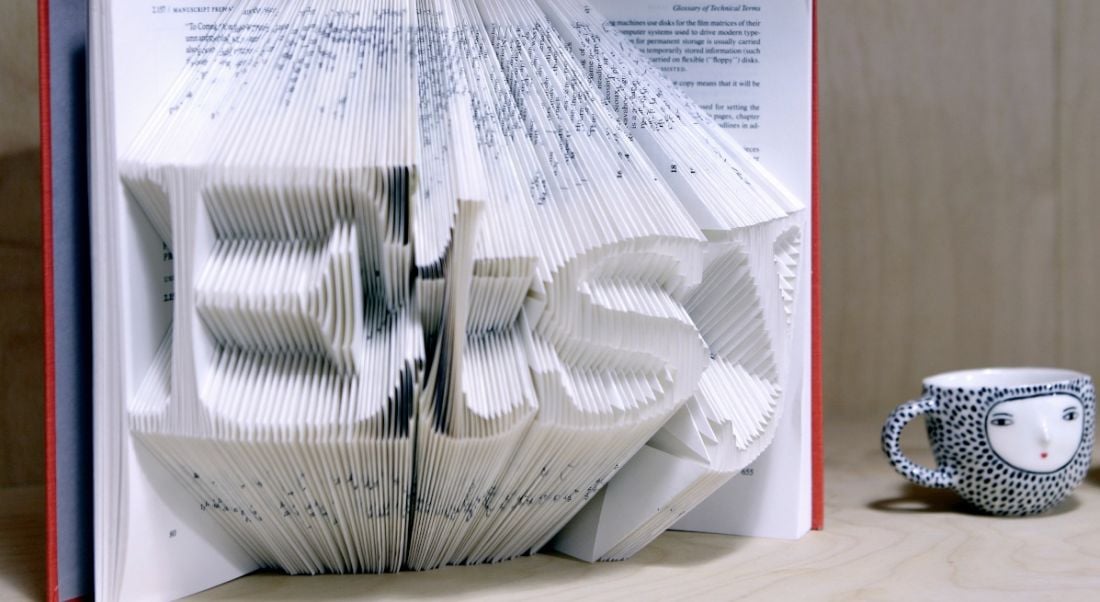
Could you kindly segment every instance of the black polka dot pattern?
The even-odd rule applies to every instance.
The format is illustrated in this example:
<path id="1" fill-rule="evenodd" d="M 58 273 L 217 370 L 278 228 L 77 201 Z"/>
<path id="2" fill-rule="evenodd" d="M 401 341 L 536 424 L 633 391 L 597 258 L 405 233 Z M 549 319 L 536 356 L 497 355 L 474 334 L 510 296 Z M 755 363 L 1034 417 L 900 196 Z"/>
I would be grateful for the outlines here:
<path id="1" fill-rule="evenodd" d="M 992 387 L 973 389 L 925 386 L 921 399 L 901 405 L 892 413 L 884 425 L 882 435 L 883 450 L 896 470 L 905 477 L 922 486 L 952 488 L 974 506 L 991 514 L 1020 516 L 1042 512 L 1061 501 L 1084 479 L 1090 463 L 1095 424 L 1095 390 L 1090 378 L 1081 378 L 1056 384 L 1016 387 Z M 987 438 L 985 424 L 988 411 L 1000 401 L 1055 394 L 1072 395 L 1081 401 L 1084 415 L 1082 439 L 1074 456 L 1063 468 L 1047 473 L 1036 473 L 1019 469 L 1006 463 L 995 454 Z M 900 432 L 909 421 L 921 414 L 926 415 L 928 437 L 939 468 L 932 470 L 912 462 L 900 451 Z"/>

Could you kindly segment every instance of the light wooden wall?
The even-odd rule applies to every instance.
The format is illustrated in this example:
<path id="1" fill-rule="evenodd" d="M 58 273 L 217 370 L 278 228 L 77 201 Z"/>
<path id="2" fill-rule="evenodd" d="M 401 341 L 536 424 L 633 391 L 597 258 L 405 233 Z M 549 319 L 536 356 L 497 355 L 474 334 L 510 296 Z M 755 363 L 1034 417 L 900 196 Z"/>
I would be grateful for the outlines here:
<path id="1" fill-rule="evenodd" d="M 1057 105 L 1058 124 L 1057 173 L 1059 193 L 1058 251 L 1061 270 L 1058 353 L 1059 361 L 1088 371 L 1100 380 L 1100 2 L 1088 0 L 1064 1 L 1059 12 L 1059 83 Z"/>
<path id="2" fill-rule="evenodd" d="M 0 366 L 0 486 L 43 482 L 44 433 L 42 316 L 40 218 L 38 210 L 38 154 L 33 149 L 11 154 L 0 154 L 0 236 Z"/>
<path id="3" fill-rule="evenodd" d="M 38 144 L 37 46 L 36 3 L 29 0 L 4 3 L 0 24 L 0 486 L 42 482 L 44 457 L 42 330 Z"/>
<path id="4" fill-rule="evenodd" d="M 848 412 L 884 413 L 897 402 L 917 394 L 920 377 L 945 369 L 998 364 L 1059 364 L 1100 374 L 1100 102 L 1100 2 L 1085 0 L 1031 1 L 1027 0 L 820 0 L 819 13 L 824 390 L 827 415 L 838 419 Z M 0 485 L 42 481 L 41 353 L 36 169 L 33 150 L 34 86 L 33 10 L 16 11 L 4 31 L 25 33 L 0 37 L 0 82 L 7 129 L 0 128 L 0 190 L 4 219 L 0 221 L 0 294 Z M 10 122 L 8 114 L 18 109 L 24 121 Z"/>
<path id="5" fill-rule="evenodd" d="M 1095 239 L 1100 219 L 1100 3 L 1083 0 L 1048 1 L 1008 0 L 936 1 L 824 0 L 819 7 L 824 392 L 827 413 L 886 412 L 899 402 L 919 394 L 920 377 L 942 370 L 991 365 L 1062 365 L 1100 374 L 1100 244 Z"/>
<path id="6" fill-rule="evenodd" d="M 0 156 L 34 147 L 38 144 L 37 96 L 37 2 L 30 0 L 4 1 L 0 21 Z"/>

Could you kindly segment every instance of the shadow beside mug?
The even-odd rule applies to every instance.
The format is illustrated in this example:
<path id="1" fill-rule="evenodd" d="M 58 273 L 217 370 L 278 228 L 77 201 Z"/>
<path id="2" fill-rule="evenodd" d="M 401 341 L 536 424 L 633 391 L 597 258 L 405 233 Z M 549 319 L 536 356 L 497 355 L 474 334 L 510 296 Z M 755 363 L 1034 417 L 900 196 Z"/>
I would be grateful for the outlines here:
<path id="1" fill-rule="evenodd" d="M 868 508 L 879 511 L 897 513 L 954 513 L 977 516 L 988 516 L 988 514 L 969 503 L 951 489 L 931 489 L 908 483 L 902 486 L 899 496 L 872 501 L 867 504 Z M 1058 515 L 1076 509 L 1081 503 L 1071 494 L 1068 498 L 1046 512 L 1033 516 L 1037 518 Z M 1100 466 L 1089 473 L 1089 481 L 1100 483 Z"/>
<path id="2" fill-rule="evenodd" d="M 867 507 L 878 511 L 901 513 L 934 513 L 951 512 L 974 515 L 982 514 L 979 510 L 962 498 L 955 491 L 948 489 L 932 489 L 909 483 L 902 485 L 899 496 L 877 500 L 869 503 Z"/>
<path id="3" fill-rule="evenodd" d="M 1086 475 L 1085 482 L 1094 485 L 1100 486 L 1100 464 L 1098 466 L 1091 468 Z"/>

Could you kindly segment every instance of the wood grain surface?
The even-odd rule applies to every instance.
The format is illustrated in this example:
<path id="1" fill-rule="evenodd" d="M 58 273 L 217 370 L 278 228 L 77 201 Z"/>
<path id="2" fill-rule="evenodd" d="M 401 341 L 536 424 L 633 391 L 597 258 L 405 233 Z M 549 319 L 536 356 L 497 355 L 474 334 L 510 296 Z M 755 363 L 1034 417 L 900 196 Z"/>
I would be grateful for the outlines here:
<path id="1" fill-rule="evenodd" d="M 24 0 L 13 2 L 4 2 L 0 14 L 0 155 L 15 153 L 36 146 L 39 138 L 37 84 L 37 2 Z"/>
<path id="2" fill-rule="evenodd" d="M 1059 319 L 1059 361 L 1100 377 L 1100 32 L 1100 3 L 1092 0 L 1064 0 L 1060 5 L 1059 20 L 1058 157 L 1058 179 L 1060 189 L 1058 246 L 1061 269 Z"/>
<path id="3" fill-rule="evenodd" d="M 1051 2 L 984 0 L 967 2 L 931 1 L 825 0 L 819 8 L 824 366 L 826 412 L 871 410 L 883 412 L 919 390 L 920 377 L 949 369 L 994 365 L 1063 364 L 1059 342 L 1085 334 L 1076 328 L 1060 331 L 1063 270 L 1060 229 L 1065 221 L 1059 208 L 1058 34 L 1062 4 Z M 1073 31 L 1088 38 L 1097 21 Z M 1081 320 L 1089 313 L 1075 306 Z"/>
<path id="4" fill-rule="evenodd" d="M 0 600 L 40 600 L 45 598 L 46 577 L 45 515 L 43 507 L 45 496 L 42 486 L 35 485 L 0 488 Z"/>
<path id="5" fill-rule="evenodd" d="M 22 484 L 42 483 L 44 472 L 44 433 L 41 236 L 38 197 L 39 193 L 38 154 L 35 149 L 0 157 L 0 205 L 3 209 L 0 225 L 0 342 L 0 487 Z"/>

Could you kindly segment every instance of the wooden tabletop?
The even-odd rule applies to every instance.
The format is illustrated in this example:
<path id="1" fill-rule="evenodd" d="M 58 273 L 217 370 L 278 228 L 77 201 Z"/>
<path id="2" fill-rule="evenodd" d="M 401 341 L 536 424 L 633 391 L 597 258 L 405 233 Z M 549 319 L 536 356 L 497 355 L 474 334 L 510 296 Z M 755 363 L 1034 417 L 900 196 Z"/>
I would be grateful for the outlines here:
<path id="1" fill-rule="evenodd" d="M 45 495 L 42 487 L 38 486 L 0 488 L 0 600 L 44 599 L 46 582 L 45 571 Z"/>
<path id="2" fill-rule="evenodd" d="M 1100 468 L 1095 468 L 1071 498 L 1049 514 L 1020 520 L 973 515 L 952 493 L 912 488 L 893 472 L 878 449 L 879 416 L 847 419 L 833 415 L 826 424 L 826 528 L 796 541 L 733 537 L 680 532 L 664 534 L 635 558 L 625 562 L 589 564 L 558 555 L 541 554 L 491 566 L 447 567 L 436 571 L 382 575 L 291 577 L 275 574 L 253 574 L 198 595 L 201 600 L 254 599 L 466 599 L 489 600 L 596 598 L 607 600 L 727 599 L 736 598 L 771 599 L 904 600 L 1019 599 L 1096 600 L 1100 594 Z M 23 488 L 0 492 L 0 598 L 40 598 L 42 593 L 41 489 Z M 905 444 L 921 460 L 920 429 L 912 429 Z"/>

